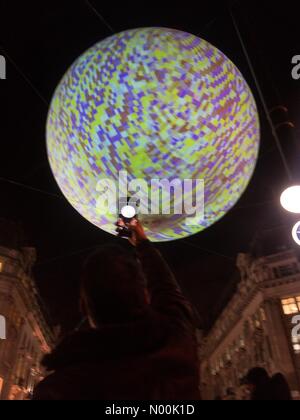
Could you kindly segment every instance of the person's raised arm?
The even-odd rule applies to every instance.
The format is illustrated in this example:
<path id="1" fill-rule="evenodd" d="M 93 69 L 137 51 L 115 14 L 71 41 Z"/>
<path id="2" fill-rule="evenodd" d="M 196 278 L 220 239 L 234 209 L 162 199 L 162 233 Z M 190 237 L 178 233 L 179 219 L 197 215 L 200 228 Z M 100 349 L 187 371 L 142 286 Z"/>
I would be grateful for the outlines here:
<path id="1" fill-rule="evenodd" d="M 129 241 L 136 247 L 137 255 L 140 261 L 144 273 L 146 277 L 148 289 L 151 297 L 151 305 L 157 310 L 165 314 L 183 317 L 193 323 L 193 312 L 190 304 L 183 294 L 170 268 L 160 253 L 152 244 L 148 239 L 141 224 L 138 220 L 134 219 L 130 225 L 132 232 L 132 236 Z"/>

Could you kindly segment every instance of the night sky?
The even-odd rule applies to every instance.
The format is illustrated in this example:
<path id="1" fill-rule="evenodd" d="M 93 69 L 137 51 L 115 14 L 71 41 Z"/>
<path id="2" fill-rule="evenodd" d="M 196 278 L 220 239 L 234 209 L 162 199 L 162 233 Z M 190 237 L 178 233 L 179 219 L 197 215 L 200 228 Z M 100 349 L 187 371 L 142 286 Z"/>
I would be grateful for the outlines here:
<path id="1" fill-rule="evenodd" d="M 251 74 L 231 20 L 227 5 L 231 3 L 269 108 L 282 104 L 289 108 L 290 120 L 295 124 L 294 137 L 300 139 L 300 81 L 291 79 L 292 57 L 300 52 L 300 20 L 296 2 L 288 1 L 278 3 L 270 1 L 210 2 L 173 2 L 169 7 L 163 2 L 123 2 L 123 6 L 115 2 L 77 0 L 72 2 L 54 0 L 42 2 L 34 1 L 20 2 L 9 0 L 0 2 L 0 53 L 7 58 L 7 80 L 0 80 L 1 113 L 0 117 L 1 143 L 0 190 L 1 196 L 0 217 L 21 222 L 26 233 L 24 245 L 37 247 L 38 259 L 34 274 L 42 296 L 49 311 L 53 323 L 59 323 L 66 329 L 75 327 L 79 319 L 77 308 L 78 280 L 82 261 L 90 251 L 98 245 L 119 241 L 98 229 L 82 218 L 66 201 L 56 184 L 47 161 L 45 131 L 47 113 L 52 95 L 60 79 L 75 59 L 92 45 L 111 34 L 136 27 L 159 26 L 180 29 L 202 37 L 223 51 L 240 69 L 253 90 L 260 112 L 262 135 L 260 155 L 254 176 L 245 194 L 230 213 L 208 230 L 187 239 L 157 245 L 178 276 L 180 283 L 199 313 L 199 326 L 208 327 L 238 280 L 235 263 L 237 253 L 248 251 L 253 237 L 259 232 L 281 226 L 288 232 L 297 218 L 287 215 L 279 206 L 279 197 L 282 190 L 289 182 L 269 127 Z M 283 142 L 291 139 L 281 135 Z M 292 155 L 286 154 L 290 164 Z M 288 150 L 289 144 L 283 145 Z"/>

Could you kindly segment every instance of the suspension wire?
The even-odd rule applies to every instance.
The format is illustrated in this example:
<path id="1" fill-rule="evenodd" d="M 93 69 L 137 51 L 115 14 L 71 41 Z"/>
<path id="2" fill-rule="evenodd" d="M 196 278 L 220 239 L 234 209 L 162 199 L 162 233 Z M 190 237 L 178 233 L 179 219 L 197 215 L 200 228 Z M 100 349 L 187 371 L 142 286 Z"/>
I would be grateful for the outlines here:
<path id="1" fill-rule="evenodd" d="M 289 167 L 288 163 L 281 146 L 280 140 L 270 114 L 267 103 L 265 98 L 259 81 L 257 76 L 251 59 L 244 41 L 236 19 L 232 10 L 233 9 L 229 9 L 229 13 L 234 27 L 242 48 L 244 54 L 256 86 L 262 105 L 268 122 L 279 153 L 285 170 L 289 181 L 292 181 L 293 179 L 292 173 Z"/>

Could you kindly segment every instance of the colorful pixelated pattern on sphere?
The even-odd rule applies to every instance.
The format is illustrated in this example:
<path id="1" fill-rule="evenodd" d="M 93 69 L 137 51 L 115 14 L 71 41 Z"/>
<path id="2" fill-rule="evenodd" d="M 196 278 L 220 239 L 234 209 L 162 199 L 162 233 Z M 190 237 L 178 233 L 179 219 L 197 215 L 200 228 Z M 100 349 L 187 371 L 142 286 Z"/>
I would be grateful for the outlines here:
<path id="1" fill-rule="evenodd" d="M 167 241 L 182 238 L 199 232 L 213 224 L 223 216 L 235 205 L 247 186 L 255 168 L 259 146 L 259 122 L 256 105 L 251 91 L 237 68 L 224 54 L 204 40 L 187 33 L 171 29 L 147 28 L 126 31 L 101 41 L 86 52 L 73 64 L 60 83 L 53 98 L 48 118 L 47 131 L 47 141 L 49 160 L 55 177 L 63 193 L 74 208 L 85 218 L 105 231 L 115 235 L 115 215 L 103 214 L 97 207 L 97 184 L 100 179 L 108 178 L 117 181 L 120 170 L 127 170 L 129 180 L 139 178 L 149 180 L 155 178 L 205 179 L 205 220 L 196 220 L 194 226 L 187 226 L 185 215 L 141 216 L 150 239 L 154 241 Z"/>

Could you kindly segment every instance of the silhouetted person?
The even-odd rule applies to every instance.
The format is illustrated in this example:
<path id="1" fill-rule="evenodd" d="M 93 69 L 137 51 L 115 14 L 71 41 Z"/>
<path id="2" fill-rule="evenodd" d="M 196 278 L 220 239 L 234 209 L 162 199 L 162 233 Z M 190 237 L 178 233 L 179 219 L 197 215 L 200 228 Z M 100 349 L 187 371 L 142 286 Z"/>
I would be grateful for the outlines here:
<path id="1" fill-rule="evenodd" d="M 262 368 L 257 367 L 250 370 L 246 376 L 245 381 L 250 391 L 251 395 L 251 401 L 260 401 L 267 400 L 269 401 L 273 399 L 272 392 L 271 381 L 269 376 L 266 370 Z"/>
<path id="2" fill-rule="evenodd" d="M 271 379 L 272 395 L 272 399 L 276 401 L 291 401 L 292 399 L 290 388 L 286 379 L 283 374 L 279 373 L 276 373 Z"/>
<path id="3" fill-rule="evenodd" d="M 134 221 L 131 227 L 133 234 L 131 241 L 136 247 L 137 258 L 117 247 L 104 248 L 90 257 L 84 266 L 81 287 L 81 307 L 89 322 L 89 328 L 84 331 L 78 331 L 65 338 L 52 354 L 45 357 L 44 364 L 47 369 L 54 372 L 38 385 L 34 395 L 34 400 L 90 400 L 113 399 L 118 400 L 135 399 L 199 399 L 198 388 L 198 372 L 199 368 L 192 311 L 190 305 L 181 292 L 168 266 L 159 253 L 147 239 L 140 222 Z"/>

